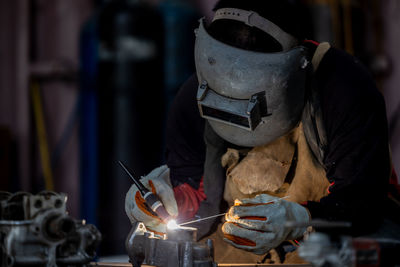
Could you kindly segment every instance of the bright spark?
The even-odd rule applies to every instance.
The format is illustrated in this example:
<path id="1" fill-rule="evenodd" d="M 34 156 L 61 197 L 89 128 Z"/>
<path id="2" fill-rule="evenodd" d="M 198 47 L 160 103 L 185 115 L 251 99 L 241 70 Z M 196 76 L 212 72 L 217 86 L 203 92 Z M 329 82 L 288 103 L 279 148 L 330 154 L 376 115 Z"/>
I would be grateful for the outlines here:
<path id="1" fill-rule="evenodd" d="M 167 228 L 172 230 L 175 229 L 179 228 L 179 226 L 176 221 L 172 219 L 173 220 L 170 220 L 167 224 Z"/>

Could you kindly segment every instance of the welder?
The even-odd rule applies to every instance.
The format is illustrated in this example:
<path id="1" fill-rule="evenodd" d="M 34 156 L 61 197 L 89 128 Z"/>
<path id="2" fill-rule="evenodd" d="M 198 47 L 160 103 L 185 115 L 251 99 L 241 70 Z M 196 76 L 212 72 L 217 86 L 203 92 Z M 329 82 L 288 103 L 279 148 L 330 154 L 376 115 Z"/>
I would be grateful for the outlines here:
<path id="1" fill-rule="evenodd" d="M 285 242 L 301 238 L 306 231 L 306 227 L 292 228 L 284 227 L 287 222 L 307 223 L 312 219 L 351 222 L 346 234 L 357 236 L 375 232 L 382 226 L 387 198 L 389 178 L 393 175 L 388 140 L 388 128 L 384 100 L 368 70 L 354 57 L 326 43 L 318 43 L 309 39 L 311 26 L 308 22 L 307 10 L 299 1 L 283 0 L 219 0 L 214 9 L 214 19 L 209 22 L 202 19 L 196 32 L 195 57 L 196 73 L 183 84 L 170 110 L 167 126 L 167 164 L 156 169 L 143 178 L 144 183 L 160 196 L 168 212 L 179 221 L 205 217 L 227 211 L 223 225 L 217 229 L 219 219 L 204 221 L 197 225 L 200 237 L 220 234 L 226 243 L 259 256 L 253 259 L 258 261 L 264 254 Z M 126 196 L 126 211 L 132 222 L 142 220 L 152 231 L 165 232 L 165 223 L 144 208 L 136 187 L 132 186 Z M 234 263 L 236 251 L 228 259 Z M 218 254 L 229 253 L 227 248 Z"/>

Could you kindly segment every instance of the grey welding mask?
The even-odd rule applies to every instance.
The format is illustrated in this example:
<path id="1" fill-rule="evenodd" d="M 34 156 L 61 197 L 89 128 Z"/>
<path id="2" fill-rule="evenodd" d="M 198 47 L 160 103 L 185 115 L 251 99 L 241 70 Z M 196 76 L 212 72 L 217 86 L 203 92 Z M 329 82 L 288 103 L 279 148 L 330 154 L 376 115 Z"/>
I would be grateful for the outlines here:
<path id="1" fill-rule="evenodd" d="M 222 18 L 240 20 L 249 25 L 257 27 L 267 32 L 283 46 L 283 52 L 270 53 L 256 52 L 233 47 L 217 40 L 208 34 L 205 28 L 203 19 L 201 19 L 199 27 L 196 31 L 195 54 L 196 71 L 199 83 L 197 94 L 197 100 L 200 113 L 203 118 L 207 119 L 215 132 L 224 139 L 236 145 L 251 147 L 266 144 L 284 135 L 294 128 L 299 122 L 305 102 L 305 82 L 308 63 L 305 48 L 301 46 L 296 46 L 296 39 L 279 29 L 276 25 L 253 12 L 237 9 L 217 9 L 214 20 Z"/>

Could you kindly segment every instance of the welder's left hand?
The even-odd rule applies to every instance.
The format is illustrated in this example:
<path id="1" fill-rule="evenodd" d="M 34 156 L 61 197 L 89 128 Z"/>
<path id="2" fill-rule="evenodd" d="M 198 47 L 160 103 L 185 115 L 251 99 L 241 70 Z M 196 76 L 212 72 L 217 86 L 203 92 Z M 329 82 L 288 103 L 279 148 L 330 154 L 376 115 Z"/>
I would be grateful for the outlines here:
<path id="1" fill-rule="evenodd" d="M 143 222 L 148 229 L 154 232 L 165 233 L 166 231 L 166 225 L 160 218 L 150 211 L 146 204 L 137 187 L 133 183 L 126 195 L 125 202 L 125 211 L 132 224 L 136 222 Z M 166 210 L 172 217 L 176 217 L 178 214 L 177 204 L 174 196 L 174 192 L 170 180 L 170 171 L 166 164 L 153 170 L 147 175 L 141 178 L 141 181 L 146 188 L 150 190 L 160 198 Z"/>
<path id="2" fill-rule="evenodd" d="M 302 236 L 307 228 L 299 228 L 289 229 L 284 226 L 287 221 L 304 222 L 308 222 L 310 218 L 308 210 L 299 204 L 265 194 L 261 194 L 249 199 L 236 200 L 234 206 L 232 206 L 226 215 L 226 222 L 222 228 L 224 236 L 224 240 L 234 246 L 258 254 L 263 254 L 276 247 L 285 240 L 291 240 Z"/>

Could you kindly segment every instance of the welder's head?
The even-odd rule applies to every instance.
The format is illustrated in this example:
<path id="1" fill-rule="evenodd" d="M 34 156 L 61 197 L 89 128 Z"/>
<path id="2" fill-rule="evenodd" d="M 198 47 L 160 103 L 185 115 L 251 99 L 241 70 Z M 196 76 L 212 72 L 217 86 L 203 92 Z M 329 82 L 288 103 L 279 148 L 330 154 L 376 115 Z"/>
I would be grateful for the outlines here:
<path id="1" fill-rule="evenodd" d="M 310 65 L 307 59 L 307 49 L 301 45 L 301 41 L 307 37 L 307 32 L 312 28 L 305 18 L 309 17 L 306 9 L 299 1 L 279 0 L 221 0 L 216 4 L 214 18 L 210 25 L 206 26 L 204 20 L 200 20 L 200 25 L 196 32 L 195 59 L 199 87 L 197 97 L 201 115 L 208 120 L 216 133 L 229 142 L 243 146 L 254 146 L 266 144 L 287 133 L 297 125 L 301 116 L 305 100 L 305 79 Z"/>

